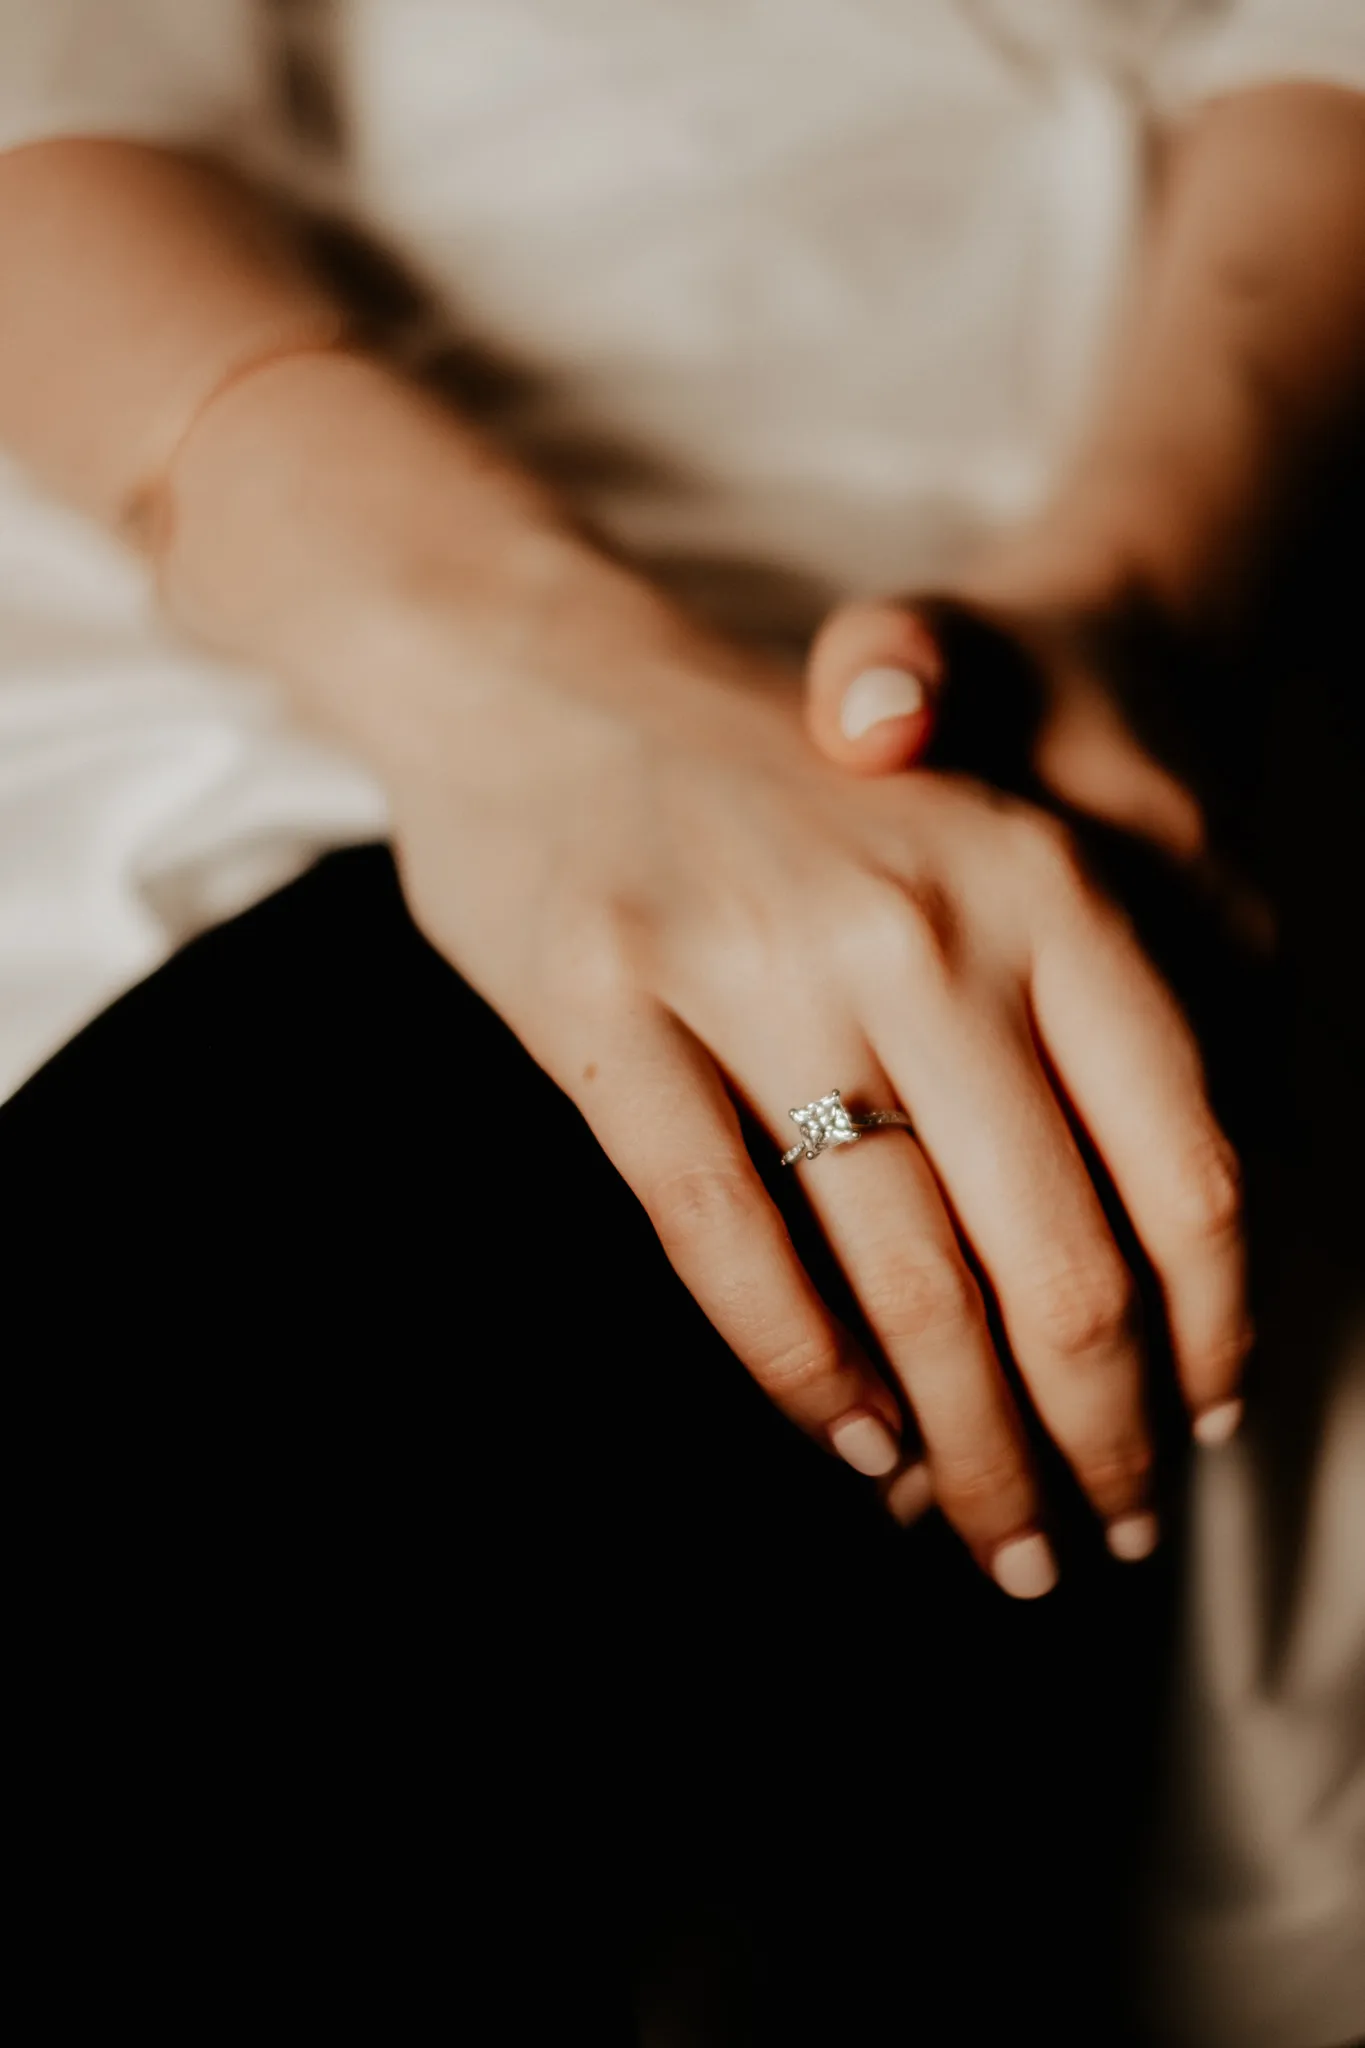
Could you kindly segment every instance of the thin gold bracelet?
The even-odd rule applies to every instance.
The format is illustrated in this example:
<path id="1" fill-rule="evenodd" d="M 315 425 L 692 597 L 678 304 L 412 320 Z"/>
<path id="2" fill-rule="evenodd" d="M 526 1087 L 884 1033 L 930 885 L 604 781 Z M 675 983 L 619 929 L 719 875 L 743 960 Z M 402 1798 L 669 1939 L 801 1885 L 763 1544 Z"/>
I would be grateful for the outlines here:
<path id="1" fill-rule="evenodd" d="M 158 565 L 166 553 L 172 534 L 172 490 L 175 468 L 184 447 L 207 412 L 222 397 L 257 372 L 296 355 L 355 352 L 360 347 L 351 323 L 340 313 L 319 314 L 274 324 L 237 347 L 227 363 L 218 363 L 210 376 L 197 378 L 193 391 L 165 411 L 160 428 L 149 437 L 151 452 L 140 467 L 140 480 L 121 502 L 116 519 L 117 530 L 137 549 Z"/>

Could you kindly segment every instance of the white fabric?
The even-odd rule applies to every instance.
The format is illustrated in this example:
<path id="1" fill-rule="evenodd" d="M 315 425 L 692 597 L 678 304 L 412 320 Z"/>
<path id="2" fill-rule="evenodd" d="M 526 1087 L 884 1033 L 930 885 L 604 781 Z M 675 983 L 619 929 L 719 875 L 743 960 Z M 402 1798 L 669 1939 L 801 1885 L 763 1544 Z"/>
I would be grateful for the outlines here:
<path id="1" fill-rule="evenodd" d="M 0 0 L 0 149 L 56 134 L 101 134 L 196 146 L 239 146 L 259 122 L 269 92 L 264 48 L 251 0 Z"/>
<path id="2" fill-rule="evenodd" d="M 354 0 L 273 8 L 241 0 L 0 0 L 0 148 L 56 134 L 93 132 L 205 145 L 257 165 L 289 162 L 271 56 L 270 20 L 330 26 L 355 139 L 349 198 L 458 308 L 460 329 L 526 373 L 526 395 L 498 424 L 530 457 L 573 469 L 586 511 L 728 625 L 793 643 L 837 592 L 929 582 L 951 573 L 977 536 L 1037 502 L 1084 402 L 1130 242 L 1145 96 L 1169 103 L 1283 71 L 1365 81 L 1365 6 L 1354 0 L 716 0 Z M 281 730 L 264 691 L 227 678 L 135 611 L 137 576 L 101 540 L 35 502 L 8 470 L 0 473 L 0 933 L 28 934 L 1 957 L 0 1097 L 77 1025 L 195 928 L 281 879 L 322 844 L 376 829 L 383 807 L 359 779 Z M 62 590 L 35 636 L 32 589 Z M 288 833 L 289 776 L 299 776 L 297 832 Z"/>
<path id="3" fill-rule="evenodd" d="M 1270 1384 L 1243 1441 L 1206 1463 L 1194 1496 L 1192 1588 L 1184 1649 L 1173 1804 L 1165 1856 L 1151 1909 L 1161 1974 L 1148 1991 L 1165 2039 L 1181 2048 L 1342 2048 L 1365 2037 L 1365 1440 L 1365 1311 L 1358 1284 L 1333 1287 L 1320 1270 L 1306 1277 L 1318 1300 L 1347 1298 L 1346 1326 L 1333 1333 L 1319 1427 L 1290 1463 L 1283 1450 L 1301 1437 L 1307 1388 Z M 1283 1382 L 1306 1364 L 1302 1319 L 1314 1293 L 1299 1285 L 1281 1303 L 1288 1328 L 1267 1349 Z"/>
<path id="4" fill-rule="evenodd" d="M 270 688 L 182 646 L 157 620 L 144 570 L 111 541 L 35 494 L 11 464 L 0 456 L 0 1100 L 111 999 L 155 968 L 178 943 L 281 886 L 327 846 L 383 833 L 386 807 L 367 777 L 286 728 Z M 0 149 L 63 134 L 96 134 L 206 148 L 254 165 L 272 156 L 269 48 L 248 0 L 0 0 Z"/>
<path id="5" fill-rule="evenodd" d="M 1167 113 L 1181 113 L 1199 100 L 1276 81 L 1293 80 L 1365 88 L 1365 0 L 1220 0 L 1204 0 L 1192 10 L 1189 32 L 1169 38 L 1155 54 L 1148 80 L 1154 104 Z"/>
<path id="6" fill-rule="evenodd" d="M 791 647 L 837 592 L 934 582 L 984 533 L 1038 501 L 1085 403 L 1131 243 L 1145 123 L 1182 114 L 1203 97 L 1287 76 L 1365 87 L 1365 0 L 430 0 L 294 0 L 287 21 L 330 27 L 355 146 L 340 192 L 445 298 L 459 332 L 517 370 L 497 429 L 575 487 L 587 512 L 731 627 Z M 0 466 L 0 1097 L 92 1014 L 190 934 L 267 892 L 324 847 L 382 829 L 382 800 L 365 778 L 287 729 L 269 686 L 206 661 L 157 624 L 139 567 Z M 1365 1998 L 1352 1937 L 1365 1877 L 1359 1727 L 1335 1654 L 1362 1641 L 1359 1418 L 1348 1373 L 1321 1483 L 1296 1655 L 1272 1671 L 1259 1660 L 1261 1583 L 1255 1476 L 1242 1453 L 1209 1470 L 1199 1504 L 1197 1621 L 1190 1663 L 1202 1763 L 1188 1825 L 1219 1845 L 1221 1881 L 1182 1889 L 1165 1937 L 1182 2037 L 1200 2047 L 1329 2048 Z M 288 164 L 264 25 L 249 0 L 0 0 L 0 146 L 92 131 L 208 146 L 256 165 Z"/>
<path id="7" fill-rule="evenodd" d="M 367 779 L 285 728 L 266 686 L 183 650 L 157 624 L 142 567 L 74 516 L 35 497 L 8 465 L 0 464 L 0 1055 L 10 1087 L 117 994 L 152 970 L 178 941 L 239 910 L 299 872 L 318 848 L 383 831 L 385 808 Z"/>

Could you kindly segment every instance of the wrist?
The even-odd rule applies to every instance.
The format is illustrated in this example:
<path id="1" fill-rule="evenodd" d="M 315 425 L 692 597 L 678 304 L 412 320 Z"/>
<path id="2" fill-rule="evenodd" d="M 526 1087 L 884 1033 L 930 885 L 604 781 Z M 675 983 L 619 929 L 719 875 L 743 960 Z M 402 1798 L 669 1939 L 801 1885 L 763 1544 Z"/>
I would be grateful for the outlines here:
<path id="1" fill-rule="evenodd" d="M 704 634 L 637 574 L 593 545 L 543 489 L 438 405 L 370 360 L 320 354 L 274 363 L 231 390 L 206 415 L 175 467 L 173 516 L 162 584 L 172 612 L 193 631 L 280 678 L 303 716 L 369 765 L 391 787 L 498 770 L 552 723 L 546 716 L 556 696 L 613 709 L 650 703 L 660 720 L 685 718 L 703 676 L 722 684 L 739 657 Z"/>
<path id="2" fill-rule="evenodd" d="M 327 678 L 326 692 L 333 728 L 392 786 L 505 774 L 509 763 L 540 754 L 562 705 L 573 703 L 615 714 L 626 702 L 661 701 L 695 663 L 694 636 L 685 621 L 646 583 L 571 531 L 530 522 L 506 532 L 485 574 L 471 579 L 465 563 L 410 562 L 402 575 L 367 597 L 354 614 L 346 653 Z"/>
<path id="3" fill-rule="evenodd" d="M 289 686 L 301 711 L 378 765 L 438 695 L 452 705 L 497 659 L 628 578 L 574 530 L 549 495 L 428 397 L 369 359 L 322 353 L 271 362 L 210 406 L 181 451 L 170 480 L 171 519 L 160 565 L 163 596 L 174 618 L 204 639 L 275 674 Z"/>

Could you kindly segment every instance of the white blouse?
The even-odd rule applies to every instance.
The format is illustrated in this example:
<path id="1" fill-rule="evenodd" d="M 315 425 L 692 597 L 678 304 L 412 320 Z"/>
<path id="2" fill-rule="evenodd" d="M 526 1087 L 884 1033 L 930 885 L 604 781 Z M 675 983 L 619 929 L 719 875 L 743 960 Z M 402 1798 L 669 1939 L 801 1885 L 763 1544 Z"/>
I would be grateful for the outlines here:
<path id="1" fill-rule="evenodd" d="M 636 0 L 40 0 L 0 0 L 0 148 L 59 133 L 100 133 L 211 147 L 366 223 L 419 274 L 432 296 L 426 346 L 444 330 L 499 365 L 496 430 L 549 470 L 621 544 L 728 626 L 794 649 L 832 596 L 949 577 L 981 535 L 1038 502 L 1085 400 L 1131 240 L 1142 128 L 1216 90 L 1293 74 L 1365 82 L 1365 0 Z M 269 687 L 188 650 L 154 617 L 141 569 L 0 466 L 0 1099 L 99 1008 L 187 936 L 275 887 L 325 845 L 382 830 L 383 802 L 365 777 L 284 728 Z M 345 146 L 323 153 L 289 122 L 281 80 L 302 36 L 338 110 Z"/>
<path id="2" fill-rule="evenodd" d="M 947 578 L 982 537 L 1039 503 L 1091 389 L 1133 239 L 1144 133 L 1213 94 L 1290 76 L 1365 87 L 1365 0 L 310 0 L 0 0 L 0 148 L 58 134 L 105 134 L 208 147 L 363 225 L 406 264 L 427 299 L 396 339 L 411 357 L 451 348 L 481 364 L 489 420 L 646 565 L 731 629 L 793 653 L 832 597 Z M 384 803 L 365 775 L 289 729 L 267 679 L 240 673 L 179 642 L 155 616 L 141 566 L 0 465 L 0 1096 L 184 938 L 277 887 L 324 847 L 383 831 Z M 1267 1699 L 1257 1658 L 1246 1473 L 1233 1449 L 1201 1497 L 1203 1561 L 1252 1590 L 1242 1622 L 1203 1627 L 1193 1652 L 1223 1775 L 1191 1795 L 1191 1819 L 1230 1843 L 1217 1896 L 1180 1904 L 1168 1948 L 1191 1985 L 1192 2041 L 1320 2048 L 1365 2029 L 1365 1984 L 1354 1938 L 1365 1897 L 1365 1763 L 1350 1685 L 1328 1656 L 1327 1712 L 1297 1713 L 1292 1669 Z M 1336 1603 L 1325 1642 L 1361 1643 L 1365 1588 L 1339 1561 L 1364 1552 L 1365 1407 L 1345 1404 L 1318 1533 Z M 1276 2013 L 1275 1986 L 1312 1976 L 1289 2015 Z M 1303 1681 L 1321 1708 L 1321 1660 Z"/>

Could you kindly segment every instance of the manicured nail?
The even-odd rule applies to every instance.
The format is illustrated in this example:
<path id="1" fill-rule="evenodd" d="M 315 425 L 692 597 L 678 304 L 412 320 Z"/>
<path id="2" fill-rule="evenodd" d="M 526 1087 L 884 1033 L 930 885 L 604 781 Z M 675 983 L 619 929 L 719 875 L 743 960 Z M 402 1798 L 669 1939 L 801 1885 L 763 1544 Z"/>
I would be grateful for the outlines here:
<path id="1" fill-rule="evenodd" d="M 995 1553 L 992 1565 L 993 1576 L 1001 1589 L 1014 1598 L 1027 1600 L 1040 1597 L 1052 1590 L 1058 1580 L 1058 1569 L 1050 1544 L 1042 1534 L 1036 1533 L 1007 1543 Z"/>
<path id="2" fill-rule="evenodd" d="M 1226 1444 L 1237 1432 L 1243 1416 L 1244 1404 L 1239 1397 L 1208 1407 L 1196 1417 L 1193 1424 L 1193 1433 L 1198 1442 L 1205 1447 L 1216 1447 Z"/>
<path id="3" fill-rule="evenodd" d="M 880 665 L 864 671 L 851 682 L 843 697 L 840 713 L 840 728 L 846 739 L 857 740 L 879 723 L 914 715 L 925 706 L 925 689 L 919 678 L 906 670 Z"/>
<path id="4" fill-rule="evenodd" d="M 1131 1562 L 1141 1561 L 1152 1554 L 1159 1540 L 1159 1526 L 1156 1516 L 1152 1512 L 1143 1511 L 1116 1518 L 1108 1524 L 1106 1539 L 1109 1550 L 1118 1559 Z"/>
<path id="5" fill-rule="evenodd" d="M 881 1477 L 893 1470 L 900 1460 L 900 1448 L 894 1436 L 879 1418 L 865 1411 L 853 1411 L 829 1427 L 829 1436 L 834 1449 L 852 1468 L 868 1477 Z"/>
<path id="6" fill-rule="evenodd" d="M 927 1465 L 921 1461 L 910 1466 L 892 1481 L 884 1496 L 885 1504 L 895 1520 L 904 1528 L 919 1519 L 933 1503 L 933 1485 Z"/>

